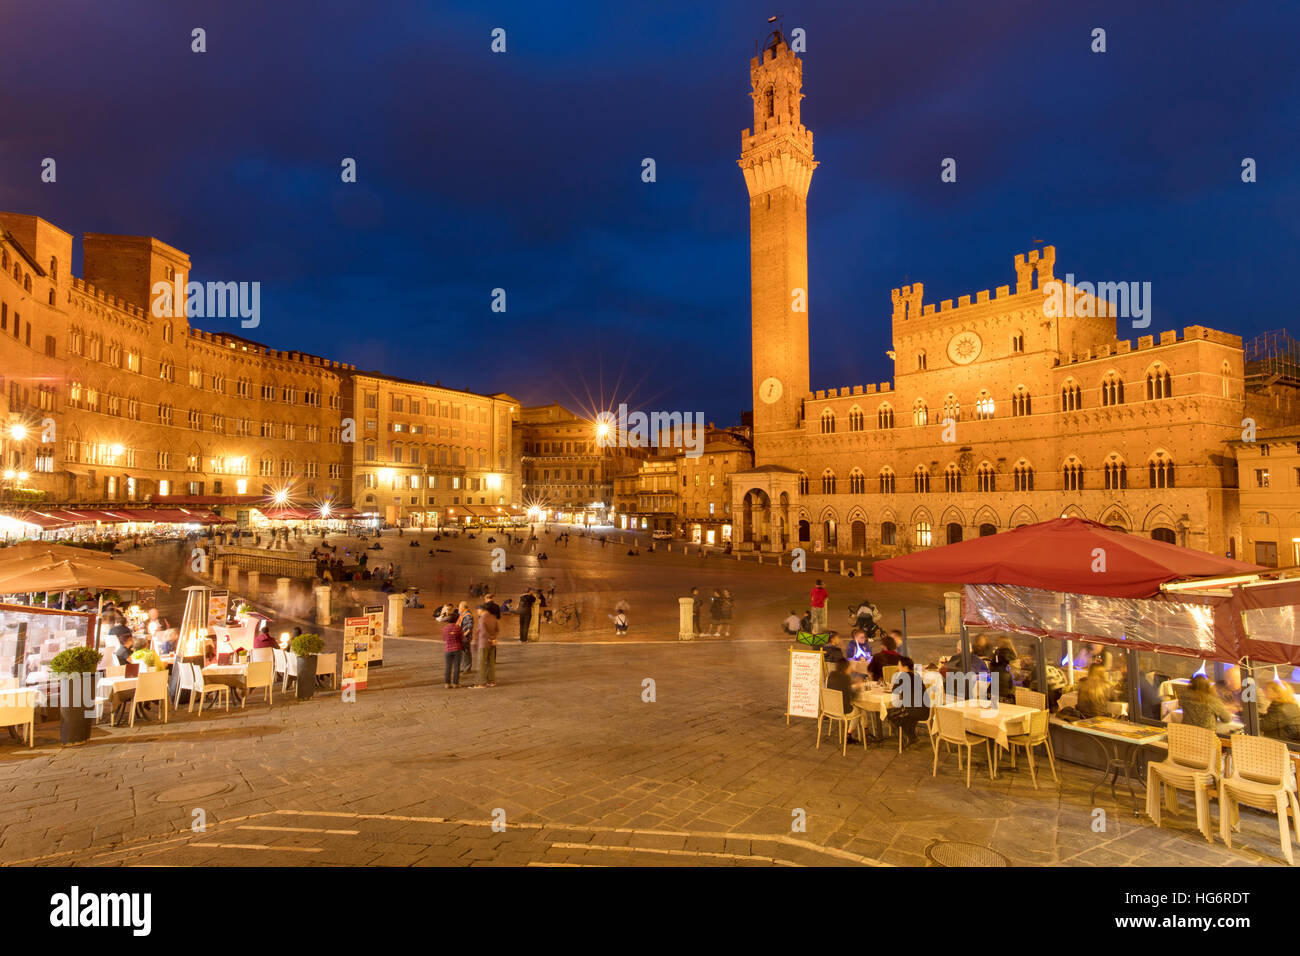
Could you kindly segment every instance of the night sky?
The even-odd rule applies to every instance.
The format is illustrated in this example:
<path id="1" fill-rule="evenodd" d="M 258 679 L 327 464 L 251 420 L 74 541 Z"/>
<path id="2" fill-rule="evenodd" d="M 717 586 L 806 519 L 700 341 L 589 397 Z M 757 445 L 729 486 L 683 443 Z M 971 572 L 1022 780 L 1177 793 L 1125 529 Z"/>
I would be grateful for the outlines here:
<path id="1" fill-rule="evenodd" d="M 752 123 L 747 65 L 773 11 L 807 32 L 803 112 L 820 163 L 809 194 L 813 387 L 888 380 L 890 288 L 920 279 L 929 303 L 1015 282 L 1012 258 L 1044 239 L 1058 247 L 1057 276 L 1153 283 L 1153 325 L 1126 338 L 1199 323 L 1246 335 L 1287 326 L 1297 335 L 1300 109 L 1294 43 L 1300 32 L 1300 5 L 1292 3 L 817 2 L 771 8 L 738 2 L 690 3 L 174 2 L 46 0 L 0 7 L 0 209 L 41 215 L 68 231 L 151 234 L 191 254 L 195 278 L 262 282 L 262 327 L 243 333 L 235 319 L 196 323 L 390 373 L 590 411 L 622 399 L 644 408 L 699 410 L 720 424 L 735 423 L 750 401 L 747 198 L 737 163 L 741 130 Z M 957 159 L 958 183 L 940 183 L 942 158 Z M 1242 157 L 1258 161 L 1258 183 L 1241 183 Z M 342 158 L 357 159 L 358 183 L 340 182 Z M 40 183 L 42 158 L 57 159 L 57 183 Z M 1090 52 L 1092 28 L 1106 28 L 1107 53 Z M 192 28 L 207 30 L 207 53 L 190 52 Z M 507 290 L 507 314 L 489 311 L 495 287 Z M 658 182 L 641 182 L 642 158 L 655 158 Z M 494 27 L 506 29 L 507 53 L 490 52 Z"/>

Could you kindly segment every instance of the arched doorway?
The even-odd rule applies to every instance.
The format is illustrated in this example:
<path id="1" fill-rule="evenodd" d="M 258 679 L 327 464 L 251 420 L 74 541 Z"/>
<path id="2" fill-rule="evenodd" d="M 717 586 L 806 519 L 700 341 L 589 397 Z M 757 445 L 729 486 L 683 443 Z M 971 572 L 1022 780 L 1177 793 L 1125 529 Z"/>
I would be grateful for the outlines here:
<path id="1" fill-rule="evenodd" d="M 963 533 L 962 525 L 954 522 L 946 525 L 947 542 L 949 544 L 958 543 L 962 541 Z"/>
<path id="2" fill-rule="evenodd" d="M 771 504 L 768 495 L 760 489 L 753 489 L 745 494 L 742 503 L 742 542 L 761 547 L 770 543 Z"/>
<path id="3" fill-rule="evenodd" d="M 866 525 L 864 521 L 856 520 L 851 523 L 851 547 L 853 551 L 861 553 L 865 552 L 866 548 Z"/>
<path id="4" fill-rule="evenodd" d="M 1165 528 L 1154 528 L 1151 533 L 1151 539 L 1172 544 L 1176 544 L 1176 535 L 1173 529 Z"/>
<path id="5" fill-rule="evenodd" d="M 806 519 L 801 519 L 798 523 L 798 540 L 803 543 L 811 542 L 810 522 Z"/>
<path id="6" fill-rule="evenodd" d="M 895 522 L 889 521 L 881 522 L 881 545 L 891 547 L 897 545 L 897 527 Z"/>
<path id="7" fill-rule="evenodd" d="M 1231 559 L 1236 559 L 1235 537 L 1230 537 L 1226 556 Z"/>
<path id="8" fill-rule="evenodd" d="M 997 533 L 997 529 L 995 525 L 988 523 L 984 523 L 979 526 L 979 537 L 993 536 Z"/>
<path id="9" fill-rule="evenodd" d="M 828 518 L 823 523 L 823 548 L 827 551 L 834 551 L 837 547 L 837 524 L 835 520 Z"/>

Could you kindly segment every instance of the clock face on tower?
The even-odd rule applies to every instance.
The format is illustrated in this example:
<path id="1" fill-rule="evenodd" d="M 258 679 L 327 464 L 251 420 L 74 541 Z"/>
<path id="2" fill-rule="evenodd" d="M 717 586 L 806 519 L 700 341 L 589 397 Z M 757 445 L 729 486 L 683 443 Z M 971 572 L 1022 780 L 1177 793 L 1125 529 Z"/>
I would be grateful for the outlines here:
<path id="1" fill-rule="evenodd" d="M 947 355 L 950 361 L 957 365 L 965 365 L 974 361 L 980 354 L 983 345 L 980 338 L 974 331 L 965 331 L 957 334 L 950 341 L 947 348 Z"/>
<path id="2" fill-rule="evenodd" d="M 772 404 L 780 399 L 783 391 L 783 387 L 781 381 L 775 377 L 768 377 L 759 385 L 759 396 L 762 401 L 767 404 Z"/>

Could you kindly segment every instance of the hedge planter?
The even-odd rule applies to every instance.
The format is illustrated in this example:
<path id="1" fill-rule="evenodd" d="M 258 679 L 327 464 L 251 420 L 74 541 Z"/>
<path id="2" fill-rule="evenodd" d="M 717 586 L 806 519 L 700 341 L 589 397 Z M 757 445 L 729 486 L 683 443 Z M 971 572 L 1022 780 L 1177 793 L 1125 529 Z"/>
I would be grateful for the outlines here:
<path id="1" fill-rule="evenodd" d="M 95 696 L 97 672 L 100 656 L 99 652 L 89 647 L 80 646 L 67 649 L 55 655 L 50 664 L 50 670 L 59 683 L 61 742 L 66 745 L 84 743 L 89 739 L 96 709 Z"/>
<path id="2" fill-rule="evenodd" d="M 296 696 L 299 701 L 310 700 L 314 693 L 316 683 L 317 661 L 317 656 L 313 654 L 308 656 L 298 656 L 297 665 L 297 679 Z"/>

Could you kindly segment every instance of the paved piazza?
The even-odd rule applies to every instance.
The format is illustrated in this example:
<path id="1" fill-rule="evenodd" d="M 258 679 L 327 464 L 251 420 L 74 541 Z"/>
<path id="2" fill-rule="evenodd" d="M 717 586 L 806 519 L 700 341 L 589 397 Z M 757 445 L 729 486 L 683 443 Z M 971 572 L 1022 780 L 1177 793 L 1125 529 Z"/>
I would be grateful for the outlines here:
<path id="1" fill-rule="evenodd" d="M 1033 791 L 1026 771 L 1005 771 L 994 784 L 984 775 L 967 791 L 950 756 L 932 780 L 930 749 L 922 743 L 899 756 L 895 746 L 814 749 L 813 722 L 783 718 L 786 642 L 775 630 L 778 612 L 796 603 L 814 575 L 677 553 L 635 556 L 575 535 L 568 550 L 549 545 L 549 562 L 519 556 L 498 593 L 511 596 L 524 581 L 556 578 L 559 600 L 580 593 L 594 622 L 621 596 L 633 602 L 633 638 L 617 641 L 605 625 L 535 645 L 501 641 L 498 688 L 447 690 L 441 684 L 441 645 L 419 636 L 388 640 L 384 663 L 354 704 L 321 690 L 310 703 L 278 695 L 275 703 L 139 725 L 134 729 L 101 727 L 81 748 L 59 748 L 55 722 L 41 726 L 34 751 L 6 738 L 0 746 L 0 860 L 8 864 L 235 865 L 360 864 L 389 865 L 925 865 L 925 847 L 937 839 L 991 846 L 1015 864 L 1276 864 L 1276 832 L 1266 819 L 1246 816 L 1238 851 L 1204 842 L 1186 811 L 1160 831 L 1099 791 L 1107 832 L 1095 834 L 1088 793 L 1097 771 L 1063 763 L 1062 786 Z M 739 606 L 732 640 L 675 641 L 673 608 L 649 607 L 652 589 L 667 595 L 690 584 L 731 587 Z M 382 556 L 402 561 L 407 578 L 426 588 L 439 569 L 459 592 L 487 566 L 487 541 L 440 541 L 453 552 L 429 560 L 427 535 L 418 550 L 389 532 Z M 160 571 L 179 563 L 180 550 L 165 544 L 128 555 Z M 835 615 L 865 583 L 829 578 Z M 893 622 L 901 593 L 870 589 Z M 910 605 L 937 604 L 939 589 L 909 588 Z M 796 810 L 806 815 L 806 833 L 791 830 Z M 654 680 L 654 702 L 643 702 L 644 679 Z M 199 809 L 208 823 L 202 833 L 190 828 Z"/>

